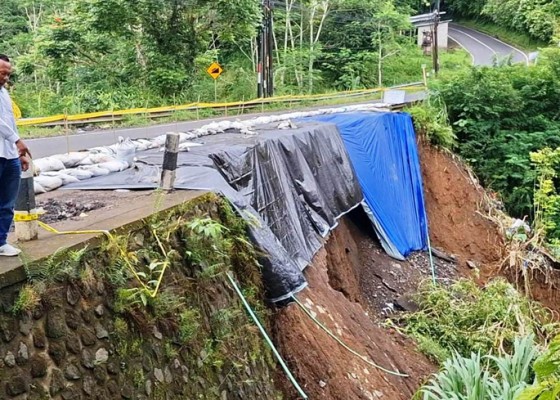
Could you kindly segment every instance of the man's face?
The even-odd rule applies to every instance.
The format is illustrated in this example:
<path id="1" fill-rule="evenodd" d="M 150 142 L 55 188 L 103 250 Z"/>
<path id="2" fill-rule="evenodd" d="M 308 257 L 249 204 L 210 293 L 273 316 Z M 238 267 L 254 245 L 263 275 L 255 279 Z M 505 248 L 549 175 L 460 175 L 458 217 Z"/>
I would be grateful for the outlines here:
<path id="1" fill-rule="evenodd" d="M 9 80 L 10 76 L 12 72 L 12 68 L 10 63 L 3 60 L 0 60 L 0 88 L 4 87 L 4 86 Z"/>

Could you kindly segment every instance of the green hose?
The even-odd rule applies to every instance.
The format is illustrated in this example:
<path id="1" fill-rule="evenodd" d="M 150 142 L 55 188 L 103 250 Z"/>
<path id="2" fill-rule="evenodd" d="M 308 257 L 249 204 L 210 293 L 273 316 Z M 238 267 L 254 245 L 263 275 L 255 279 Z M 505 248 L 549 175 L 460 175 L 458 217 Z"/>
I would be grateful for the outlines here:
<path id="1" fill-rule="evenodd" d="M 361 359 L 368 364 L 380 370 L 389 374 L 401 377 L 408 377 L 408 375 L 401 373 L 397 371 L 392 371 L 380 366 L 369 360 L 364 356 L 358 353 L 352 349 L 347 345 L 340 339 L 335 335 L 325 326 L 313 316 L 301 302 L 294 296 L 291 297 L 307 315 L 321 328 L 330 336 L 347 350 L 353 354 Z"/>
<path id="2" fill-rule="evenodd" d="M 235 291 L 240 298 L 251 317 L 255 323 L 258 327 L 266 342 L 273 352 L 276 358 L 285 372 L 287 376 L 295 388 L 303 399 L 308 399 L 308 397 L 301 387 L 295 379 L 291 372 L 279 353 L 268 335 L 239 288 L 231 272 L 228 272 L 227 275 Z"/>

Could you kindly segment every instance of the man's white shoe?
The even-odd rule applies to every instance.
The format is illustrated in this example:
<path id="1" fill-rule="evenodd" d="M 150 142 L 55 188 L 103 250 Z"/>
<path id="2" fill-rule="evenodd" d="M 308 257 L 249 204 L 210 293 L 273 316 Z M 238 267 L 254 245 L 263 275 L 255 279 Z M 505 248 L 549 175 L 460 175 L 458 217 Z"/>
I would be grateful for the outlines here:
<path id="1" fill-rule="evenodd" d="M 0 246 L 0 256 L 3 256 L 14 257 L 20 254 L 21 250 L 16 248 L 9 244 L 5 244 L 2 246 Z"/>

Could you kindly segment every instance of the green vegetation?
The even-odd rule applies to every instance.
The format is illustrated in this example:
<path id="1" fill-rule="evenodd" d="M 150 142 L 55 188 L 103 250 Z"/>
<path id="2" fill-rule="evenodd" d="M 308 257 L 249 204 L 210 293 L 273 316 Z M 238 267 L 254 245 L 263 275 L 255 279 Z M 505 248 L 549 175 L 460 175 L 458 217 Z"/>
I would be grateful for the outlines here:
<path id="1" fill-rule="evenodd" d="M 433 89 L 444 101 L 457 141 L 456 151 L 471 165 L 485 187 L 498 193 L 509 215 L 520 218 L 527 216 L 532 222 L 537 218 L 546 219 L 535 224 L 545 228 L 543 240 L 553 245 L 559 238 L 558 230 L 552 226 L 558 214 L 558 203 L 554 195 L 554 185 L 559 167 L 552 151 L 531 157 L 531 152 L 538 152 L 545 148 L 555 149 L 560 147 L 560 125 L 557 105 L 560 101 L 560 49 L 542 49 L 539 65 L 530 67 L 505 65 L 497 68 L 476 68 L 445 77 L 435 84 Z M 534 203 L 536 185 L 539 191 Z M 539 178 L 545 172 L 546 177 Z"/>
<path id="2" fill-rule="evenodd" d="M 534 343 L 532 335 L 515 340 L 512 353 L 499 356 L 483 356 L 473 353 L 468 358 L 455 353 L 452 358 L 445 361 L 441 371 L 426 385 L 421 389 L 416 397 L 425 400 L 442 400 L 453 399 L 476 400 L 512 400 L 517 399 L 522 390 L 529 386 L 532 376 L 531 365 L 538 353 Z"/>
<path id="3" fill-rule="evenodd" d="M 451 0 L 446 4 L 456 16 L 478 19 L 486 19 L 501 27 L 505 30 L 517 32 L 526 32 L 536 40 L 549 43 L 560 39 L 560 3 L 555 0 Z"/>
<path id="4" fill-rule="evenodd" d="M 209 64 L 217 59 L 224 67 L 224 72 L 217 82 L 217 96 L 220 101 L 245 100 L 256 97 L 256 38 L 261 19 L 260 3 L 252 0 L 222 1 L 198 0 L 191 2 L 144 0 L 138 3 L 127 0 L 100 1 L 96 0 L 47 0 L 37 1 L 4 0 L 0 16 L 2 51 L 12 56 L 16 67 L 13 94 L 25 117 L 191 103 L 198 101 L 215 101 L 214 82 L 205 72 Z M 421 54 L 407 17 L 419 10 L 418 2 L 397 0 L 344 0 L 306 1 L 288 0 L 285 4 L 274 2 L 275 36 L 274 60 L 276 94 L 302 94 L 375 87 L 422 80 L 421 64 L 431 65 L 430 58 Z M 451 69 L 469 59 L 463 52 L 443 56 L 442 67 Z"/>
<path id="5" fill-rule="evenodd" d="M 269 391 L 267 398 L 278 398 L 272 393 L 273 381 L 267 382 L 268 366 L 274 365 L 271 354 L 230 286 L 226 273 L 233 273 L 250 303 L 266 326 L 269 320 L 263 299 L 264 293 L 259 265 L 253 248 L 246 235 L 247 226 L 227 201 L 213 194 L 206 194 L 170 210 L 160 211 L 145 220 L 130 233 L 107 238 L 100 247 L 68 252 L 59 252 L 44 262 L 27 266 L 31 284 L 22 288 L 12 307 L 13 313 L 31 313 L 38 308 L 59 307 L 67 302 L 68 289 L 78 294 L 87 302 L 99 302 L 99 288 L 104 288 L 105 304 L 111 314 L 109 334 L 127 381 L 139 390 L 144 391 L 145 376 L 142 370 L 145 354 L 157 354 L 158 362 L 169 364 L 178 358 L 188 369 L 188 379 L 183 388 L 185 398 L 210 399 L 220 398 L 222 391 L 233 385 L 245 393 L 256 385 Z M 253 376 L 261 376 L 257 381 L 248 378 Z M 162 334 L 162 339 L 155 340 L 156 334 Z M 202 379 L 206 385 L 198 385 Z"/>
<path id="6" fill-rule="evenodd" d="M 560 336 L 557 336 L 550 344 L 546 350 L 534 363 L 533 368 L 535 375 L 535 381 L 533 385 L 525 389 L 516 400 L 550 400 L 558 398 L 560 394 Z"/>
<path id="7" fill-rule="evenodd" d="M 418 295 L 419 311 L 406 315 L 404 319 L 405 331 L 419 342 L 421 350 L 425 351 L 429 357 L 441 363 L 451 358 L 454 353 L 467 358 L 471 353 L 487 355 L 507 354 L 513 349 L 516 338 L 532 333 L 542 341 L 550 340 L 559 330 L 558 324 L 553 321 L 551 314 L 537 303 L 531 301 L 516 291 L 512 285 L 502 280 L 493 280 L 483 288 L 470 280 L 461 280 L 448 287 L 430 284 L 421 289 Z"/>

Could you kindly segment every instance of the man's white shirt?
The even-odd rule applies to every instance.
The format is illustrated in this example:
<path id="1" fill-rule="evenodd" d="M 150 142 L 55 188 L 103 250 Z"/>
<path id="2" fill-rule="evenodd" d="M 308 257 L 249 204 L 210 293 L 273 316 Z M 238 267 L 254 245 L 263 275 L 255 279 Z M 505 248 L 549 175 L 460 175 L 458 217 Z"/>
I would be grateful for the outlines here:
<path id="1" fill-rule="evenodd" d="M 0 158 L 13 159 L 18 158 L 18 153 L 15 142 L 19 140 L 16 123 L 9 94 L 6 89 L 2 87 L 0 90 Z"/>

